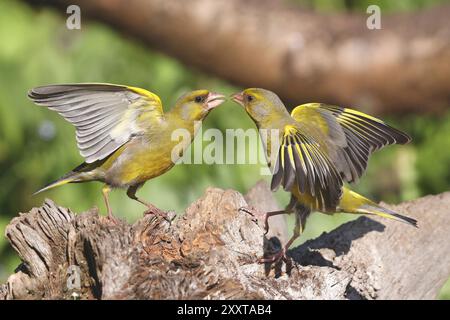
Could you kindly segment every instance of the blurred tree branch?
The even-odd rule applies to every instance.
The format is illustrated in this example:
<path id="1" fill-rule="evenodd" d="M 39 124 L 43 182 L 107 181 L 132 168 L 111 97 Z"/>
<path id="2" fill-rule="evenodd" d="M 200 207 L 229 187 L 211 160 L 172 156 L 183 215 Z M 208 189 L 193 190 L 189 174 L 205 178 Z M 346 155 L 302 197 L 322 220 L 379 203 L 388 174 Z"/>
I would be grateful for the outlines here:
<path id="1" fill-rule="evenodd" d="M 407 214 L 419 220 L 419 230 L 401 223 L 361 217 L 289 251 L 293 261 L 290 266 L 274 265 L 261 265 L 256 262 L 263 252 L 273 250 L 280 240 L 275 236 L 269 239 L 263 235 L 263 215 L 252 216 L 237 209 L 248 204 L 242 195 L 235 191 L 210 188 L 178 218 L 171 212 L 166 217 L 147 215 L 131 225 L 121 221 L 116 224 L 92 211 L 77 215 L 47 199 L 42 207 L 36 208 L 13 219 L 6 229 L 6 236 L 23 261 L 17 269 L 0 288 L 0 299 L 237 299 L 434 299 L 450 273 L 450 244 L 448 237 L 450 226 L 450 193 L 427 197 L 395 206 L 387 206 L 398 212 Z M 265 211 L 274 204 L 269 186 L 260 184 L 246 196 L 248 203 L 257 204 Z"/>
<path id="2" fill-rule="evenodd" d="M 188 64 L 244 87 L 255 86 L 271 89 L 291 103 L 318 101 L 362 108 L 369 112 L 378 113 L 434 112 L 442 110 L 450 104 L 450 30 L 448 22 L 450 6 L 446 5 L 416 12 L 386 15 L 382 12 L 382 30 L 369 30 L 366 26 L 367 14 L 340 13 L 331 14 L 317 13 L 286 5 L 279 1 L 210 0 L 101 0 L 97 1 L 79 0 L 42 0 L 37 3 L 58 6 L 62 9 L 71 4 L 78 4 L 81 8 L 82 15 L 103 21 L 123 32 L 139 39 L 153 48 L 169 54 Z"/>

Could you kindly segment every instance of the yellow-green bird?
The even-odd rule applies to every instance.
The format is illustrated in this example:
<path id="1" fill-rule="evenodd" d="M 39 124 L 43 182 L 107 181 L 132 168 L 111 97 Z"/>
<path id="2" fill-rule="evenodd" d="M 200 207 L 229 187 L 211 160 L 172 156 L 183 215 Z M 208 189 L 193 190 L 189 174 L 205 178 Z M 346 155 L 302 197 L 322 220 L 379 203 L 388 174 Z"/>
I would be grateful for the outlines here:
<path id="1" fill-rule="evenodd" d="M 145 205 L 153 212 L 159 212 L 157 208 L 136 196 L 136 192 L 146 181 L 164 173 L 174 166 L 175 162 L 190 145 L 199 127 L 196 123 L 203 120 L 211 111 L 226 99 L 223 95 L 203 90 L 192 91 L 181 96 L 170 111 L 164 113 L 160 98 L 153 93 L 140 88 L 121 85 L 93 83 L 84 84 L 62 84 L 37 87 L 30 90 L 27 96 L 34 102 L 57 112 L 75 126 L 77 146 L 85 162 L 60 178 L 41 189 L 37 193 L 55 187 L 69 183 L 96 181 L 105 183 L 102 191 L 109 217 L 113 218 L 108 196 L 111 188 L 127 188 L 127 196 Z M 183 129 L 190 133 L 190 141 L 180 141 L 172 138 L 172 133 L 178 129 Z M 174 156 L 173 151 L 175 147 L 178 151 Z"/>
<path id="2" fill-rule="evenodd" d="M 266 130 L 263 140 L 267 158 L 273 172 L 271 187 L 274 192 L 281 184 L 286 191 L 291 192 L 291 200 L 285 210 L 267 213 L 265 219 L 266 233 L 268 229 L 268 218 L 274 215 L 295 212 L 296 220 L 293 236 L 279 253 L 260 261 L 269 263 L 286 257 L 286 251 L 303 230 L 308 216 L 313 210 L 329 214 L 340 212 L 375 215 L 402 221 L 415 226 L 416 220 L 399 214 L 381 206 L 345 187 L 344 182 L 352 183 L 358 180 L 366 169 L 369 157 L 375 151 L 387 145 L 408 143 L 411 139 L 408 135 L 390 126 L 381 120 L 356 110 L 318 103 L 309 103 L 298 106 L 289 114 L 283 103 L 275 93 L 261 88 L 250 88 L 232 96 L 233 100 L 243 106 L 260 131 Z M 277 141 L 279 147 L 273 146 L 271 141 Z M 274 140 L 267 138 L 271 134 L 276 135 Z M 275 163 L 271 164 L 270 159 L 276 159 Z M 277 153 L 272 158 L 272 151 Z"/>

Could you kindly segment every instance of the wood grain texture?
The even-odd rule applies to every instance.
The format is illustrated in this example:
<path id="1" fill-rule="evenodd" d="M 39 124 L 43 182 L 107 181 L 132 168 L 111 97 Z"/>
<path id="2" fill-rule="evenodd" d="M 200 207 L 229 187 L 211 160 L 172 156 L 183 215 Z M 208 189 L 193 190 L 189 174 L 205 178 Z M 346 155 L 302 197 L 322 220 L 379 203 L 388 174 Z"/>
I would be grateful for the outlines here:
<path id="1" fill-rule="evenodd" d="M 263 236 L 262 221 L 237 209 L 248 205 L 243 196 L 235 191 L 210 188 L 179 217 L 169 211 L 165 217 L 147 215 L 132 225 L 122 222 L 115 224 L 93 210 L 77 215 L 47 199 L 42 207 L 36 208 L 13 219 L 6 229 L 6 236 L 23 261 L 17 269 L 0 288 L 0 299 L 257 299 L 434 299 L 450 273 L 450 192 L 388 207 L 411 216 L 419 220 L 419 230 L 397 222 L 360 217 L 291 250 L 292 264 L 262 265 L 255 262 L 265 251 L 277 245 L 276 236 L 269 240 Z M 273 200 L 258 201 L 266 186 L 259 184 L 245 198 L 250 202 L 258 202 L 262 211 L 265 205 L 274 204 Z M 70 271 L 75 265 L 79 272 L 79 285 L 74 288 Z"/>

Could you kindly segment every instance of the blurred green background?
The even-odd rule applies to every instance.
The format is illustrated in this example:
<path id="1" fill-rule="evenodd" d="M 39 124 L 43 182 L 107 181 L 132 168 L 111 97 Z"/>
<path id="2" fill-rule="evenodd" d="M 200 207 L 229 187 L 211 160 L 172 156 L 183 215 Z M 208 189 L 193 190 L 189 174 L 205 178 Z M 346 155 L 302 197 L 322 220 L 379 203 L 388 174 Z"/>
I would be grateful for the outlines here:
<path id="1" fill-rule="evenodd" d="M 55 113 L 33 105 L 26 97 L 27 90 L 38 85 L 69 82 L 105 82 L 126 84 L 146 88 L 156 93 L 161 97 L 166 108 L 172 105 L 176 97 L 191 89 L 206 88 L 227 94 L 239 91 L 235 87 L 185 66 L 173 59 L 151 50 L 101 24 L 82 21 L 82 31 L 68 31 L 65 26 L 65 17 L 52 9 L 35 9 L 19 1 L 1 0 L 0 5 L 0 232 L 0 284 L 20 262 L 3 235 L 9 221 L 20 212 L 27 212 L 34 206 L 40 206 L 45 196 L 79 213 L 95 205 L 104 211 L 100 190 L 102 185 L 97 183 L 67 185 L 32 197 L 33 192 L 81 163 L 82 159 L 77 150 L 73 127 Z M 450 185 L 450 112 L 441 116 L 403 115 L 401 119 L 384 116 L 387 121 L 411 134 L 414 139 L 412 144 L 401 147 L 389 147 L 372 157 L 367 174 L 354 189 L 373 199 L 393 203 L 447 191 Z M 193 201 L 202 195 L 207 187 L 232 188 L 244 193 L 261 178 L 259 165 L 177 165 L 166 174 L 148 182 L 137 194 L 161 208 L 181 212 Z M 253 124 L 238 105 L 228 102 L 208 116 L 204 128 L 215 127 L 224 130 L 228 128 L 252 128 Z M 325 11 L 352 10 L 364 10 L 374 1 L 326 0 L 317 1 L 291 0 L 287 2 Z M 347 215 L 326 216 L 314 213 L 301 238 L 302 242 L 353 218 Z M 131 222 L 142 216 L 144 207 L 126 197 L 125 192 L 115 191 L 110 198 L 116 214 Z M 385 12 L 420 9 L 443 1 L 432 0 L 404 1 L 376 1 Z M 440 298 L 450 300 L 450 281 L 442 290 Z M 276 194 L 282 207 L 289 201 L 287 193 L 280 192 Z"/>

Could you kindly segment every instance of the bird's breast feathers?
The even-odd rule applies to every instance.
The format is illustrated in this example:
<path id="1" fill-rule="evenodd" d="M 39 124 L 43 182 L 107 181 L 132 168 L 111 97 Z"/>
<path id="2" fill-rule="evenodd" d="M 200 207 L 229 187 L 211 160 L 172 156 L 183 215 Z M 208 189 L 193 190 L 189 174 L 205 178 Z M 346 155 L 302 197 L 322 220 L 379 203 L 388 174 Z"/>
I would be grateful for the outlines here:
<path id="1" fill-rule="evenodd" d="M 137 137 L 128 142 L 124 147 L 118 150 L 120 154 L 113 159 L 110 163 L 106 162 L 103 166 L 106 171 L 105 178 L 107 182 L 114 186 L 121 187 L 141 183 L 158 176 L 164 173 L 171 168 L 174 164 L 171 158 L 171 146 L 159 141 L 150 141 L 144 136 L 142 137 Z"/>

